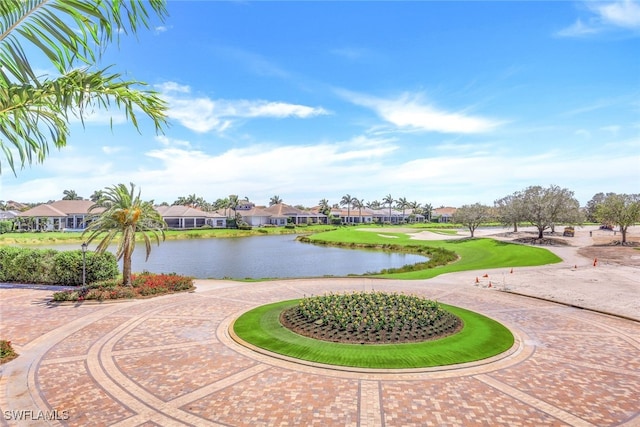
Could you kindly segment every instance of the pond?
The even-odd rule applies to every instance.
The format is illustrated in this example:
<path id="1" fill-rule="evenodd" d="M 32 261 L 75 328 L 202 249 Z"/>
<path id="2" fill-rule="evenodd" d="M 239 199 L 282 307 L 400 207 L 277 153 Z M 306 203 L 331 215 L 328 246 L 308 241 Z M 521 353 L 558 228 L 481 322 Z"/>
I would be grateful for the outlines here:
<path id="1" fill-rule="evenodd" d="M 388 268 L 394 268 L 427 261 L 427 257 L 419 255 L 366 250 L 359 250 L 329 247 L 298 242 L 295 235 L 277 235 L 231 238 L 176 240 L 168 240 L 157 246 L 153 244 L 149 260 L 145 262 L 145 250 L 143 244 L 138 244 L 132 258 L 132 270 L 137 273 L 144 270 L 156 273 L 169 273 L 173 272 L 198 278 L 225 278 L 244 279 L 314 277 L 372 273 Z M 79 250 L 79 245 L 65 245 L 47 246 L 57 250 Z"/>

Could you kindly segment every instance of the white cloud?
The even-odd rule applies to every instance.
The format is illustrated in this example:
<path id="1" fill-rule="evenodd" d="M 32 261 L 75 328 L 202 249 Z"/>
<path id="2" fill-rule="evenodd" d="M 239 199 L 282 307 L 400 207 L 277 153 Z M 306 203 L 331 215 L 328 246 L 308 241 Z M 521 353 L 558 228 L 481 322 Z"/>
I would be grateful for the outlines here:
<path id="1" fill-rule="evenodd" d="M 634 0 L 622 0 L 611 2 L 596 2 L 592 1 L 585 3 L 591 15 L 585 23 L 580 19 L 570 26 L 557 32 L 556 35 L 564 37 L 577 37 L 586 36 L 616 29 L 630 30 L 636 31 L 640 30 L 640 4 Z"/>
<path id="2" fill-rule="evenodd" d="M 577 19 L 575 23 L 557 32 L 556 35 L 563 37 L 577 37 L 594 34 L 599 32 L 602 30 L 596 26 L 591 25 L 583 23 L 581 19 Z"/>
<path id="3" fill-rule="evenodd" d="M 189 141 L 172 138 L 170 138 L 164 135 L 159 135 L 154 138 L 163 146 L 166 147 L 182 147 L 189 148 L 191 147 L 191 143 Z"/>
<path id="4" fill-rule="evenodd" d="M 125 148 L 121 146 L 102 146 L 101 148 L 102 152 L 108 155 L 117 153 L 122 152 Z"/>
<path id="5" fill-rule="evenodd" d="M 520 149 L 484 150 L 467 151 L 464 156 L 449 142 L 442 149 L 408 159 L 397 158 L 402 151 L 397 141 L 391 139 L 356 137 L 350 140 L 312 145 L 255 145 L 242 148 L 232 148 L 218 154 L 182 148 L 168 140 L 167 145 L 145 153 L 150 160 L 135 162 L 141 166 L 133 167 L 129 164 L 107 163 L 101 158 L 82 158 L 69 149 L 66 155 L 58 153 L 37 169 L 47 176 L 18 183 L 9 176 L 0 176 L 1 198 L 23 201 L 43 201 L 62 198 L 62 190 L 70 189 L 87 198 L 96 190 L 119 183 L 133 182 L 140 187 L 144 198 L 150 200 L 172 202 L 180 196 L 195 193 L 210 201 L 232 194 L 247 196 L 254 202 L 265 204 L 272 195 L 278 194 L 289 204 L 315 205 L 323 197 L 335 204 L 346 192 L 366 201 L 381 199 L 386 194 L 434 204 L 460 205 L 479 201 L 490 204 L 496 199 L 531 185 L 556 184 L 576 191 L 576 195 L 583 204 L 599 191 L 637 192 L 638 172 L 638 139 L 620 141 L 618 145 L 603 145 L 599 150 L 577 153 L 558 148 L 532 156 L 522 155 Z M 460 149 L 472 148 L 462 143 Z"/>
<path id="6" fill-rule="evenodd" d="M 196 132 L 204 133 L 211 131 L 223 132 L 231 126 L 237 119 L 258 118 L 309 118 L 330 113 L 321 107 L 311 107 L 303 105 L 262 100 L 231 100 L 189 96 L 191 92 L 189 87 L 172 82 L 167 82 L 157 86 L 164 94 L 164 98 L 169 102 L 168 116 L 178 121 L 184 126 Z"/>
<path id="7" fill-rule="evenodd" d="M 621 126 L 617 125 L 608 125 L 610 126 L 605 126 L 600 128 L 600 130 L 607 132 L 615 136 L 620 132 L 621 128 Z"/>
<path id="8" fill-rule="evenodd" d="M 446 133 L 470 134 L 490 132 L 502 124 L 498 121 L 477 116 L 468 115 L 463 112 L 451 112 L 443 110 L 425 102 L 422 96 L 405 94 L 395 99 L 384 99 L 342 90 L 337 91 L 351 102 L 374 110 L 382 119 L 402 129 Z"/>
<path id="9" fill-rule="evenodd" d="M 596 14 L 598 14 L 603 23 L 619 27 L 631 29 L 640 29 L 640 6 L 636 1 L 630 0 L 624 0 L 616 2 L 601 4 L 591 4 L 590 7 Z"/>

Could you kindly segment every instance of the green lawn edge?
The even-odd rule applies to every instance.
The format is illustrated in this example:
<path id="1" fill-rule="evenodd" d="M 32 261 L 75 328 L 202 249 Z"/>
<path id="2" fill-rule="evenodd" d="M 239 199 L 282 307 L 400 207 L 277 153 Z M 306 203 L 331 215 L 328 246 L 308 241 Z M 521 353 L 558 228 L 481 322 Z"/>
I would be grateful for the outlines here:
<path id="1" fill-rule="evenodd" d="M 458 333 L 441 339 L 419 343 L 387 344 L 348 344 L 334 343 L 316 340 L 296 334 L 281 325 L 278 317 L 283 310 L 296 304 L 299 299 L 263 305 L 241 315 L 233 324 L 233 332 L 242 340 L 257 347 L 282 355 L 310 362 L 347 367 L 378 369 L 400 369 L 421 368 L 452 365 L 478 361 L 498 355 L 510 349 L 516 341 L 511 331 L 500 323 L 481 314 L 458 307 L 442 304 L 442 307 L 460 317 L 464 323 L 463 329 Z"/>
<path id="2" fill-rule="evenodd" d="M 500 268 L 508 268 L 545 265 L 561 262 L 562 259 L 547 249 L 520 244 L 501 241 L 490 238 L 465 238 L 446 240 L 425 240 L 411 239 L 412 233 L 406 233 L 402 232 L 394 233 L 388 230 L 372 231 L 355 228 L 344 228 L 337 230 L 322 232 L 309 236 L 310 241 L 319 243 L 342 245 L 346 244 L 379 245 L 389 244 L 405 246 L 421 246 L 440 247 L 454 252 L 459 256 L 458 260 L 443 266 L 427 269 L 404 272 L 381 274 L 366 274 L 371 277 L 416 280 L 432 278 L 442 274 L 454 272 Z M 393 238 L 380 236 L 380 234 L 387 236 L 393 236 Z"/>

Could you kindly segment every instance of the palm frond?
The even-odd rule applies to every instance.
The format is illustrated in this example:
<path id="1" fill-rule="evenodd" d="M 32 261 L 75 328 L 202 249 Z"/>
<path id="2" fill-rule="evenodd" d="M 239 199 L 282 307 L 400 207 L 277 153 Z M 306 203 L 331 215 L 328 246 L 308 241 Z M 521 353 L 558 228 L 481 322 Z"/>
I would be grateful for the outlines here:
<path id="1" fill-rule="evenodd" d="M 37 161 L 42 162 L 48 153 L 49 142 L 58 148 L 65 146 L 69 132 L 68 123 L 70 115 L 77 116 L 83 123 L 86 115 L 98 109 L 106 110 L 112 107 L 125 112 L 126 116 L 137 126 L 136 114 L 140 110 L 153 120 L 157 131 L 161 130 L 166 123 L 166 103 L 153 91 L 145 91 L 137 88 L 141 83 L 122 80 L 118 73 L 108 73 L 108 69 L 92 71 L 78 69 L 65 74 L 54 80 L 42 82 L 37 86 L 26 84 L 0 84 L 0 143 L 4 150 L 9 167 L 15 172 L 14 156 L 7 146 L 12 147 L 17 154 L 21 166 Z M 2 170 L 2 162 L 0 162 L 0 174 Z"/>
<path id="2" fill-rule="evenodd" d="M 87 64 L 94 63 L 101 50 L 112 41 L 120 37 L 120 31 L 125 34 L 134 33 L 141 27 L 149 28 L 150 9 L 162 20 L 167 14 L 164 0 L 106 0 L 102 1 L 90 0 L 1 0 L 0 5 L 0 56 L 8 65 L 8 69 L 15 78 L 24 81 L 23 69 L 32 77 L 34 73 L 25 53 L 24 46 L 31 45 L 44 54 L 60 73 L 64 73 L 78 61 Z"/>

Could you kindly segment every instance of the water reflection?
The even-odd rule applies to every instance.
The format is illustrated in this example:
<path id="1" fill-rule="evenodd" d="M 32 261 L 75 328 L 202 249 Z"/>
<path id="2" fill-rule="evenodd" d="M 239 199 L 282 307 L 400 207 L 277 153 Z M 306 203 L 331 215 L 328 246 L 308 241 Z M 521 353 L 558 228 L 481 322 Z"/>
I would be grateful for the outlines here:
<path id="1" fill-rule="evenodd" d="M 313 277 L 319 277 L 327 275 L 339 276 L 377 272 L 386 268 L 394 268 L 426 261 L 426 257 L 417 255 L 337 248 L 302 243 L 295 240 L 296 235 L 279 235 L 275 236 L 257 236 L 238 238 L 175 240 L 166 241 L 157 246 L 153 245 L 149 260 L 145 262 L 145 250 L 143 244 L 138 244 L 132 258 L 134 272 L 146 270 L 157 273 L 175 273 L 202 278 L 230 278 L 243 279 Z M 59 250 L 79 249 L 79 245 L 57 245 L 49 247 Z M 96 247 L 90 245 L 90 250 Z"/>

